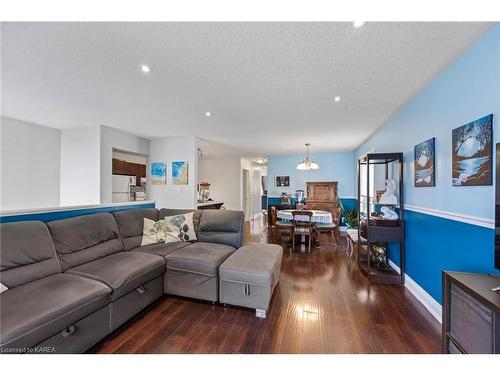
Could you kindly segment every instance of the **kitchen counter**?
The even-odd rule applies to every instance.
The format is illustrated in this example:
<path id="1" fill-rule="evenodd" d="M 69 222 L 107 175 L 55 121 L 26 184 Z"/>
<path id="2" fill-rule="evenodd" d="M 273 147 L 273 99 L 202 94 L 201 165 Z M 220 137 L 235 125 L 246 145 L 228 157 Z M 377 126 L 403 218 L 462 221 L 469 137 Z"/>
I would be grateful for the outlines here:
<path id="1" fill-rule="evenodd" d="M 0 211 L 0 216 L 26 214 L 43 213 L 61 211 L 79 210 L 86 209 L 93 209 L 110 207 L 125 206 L 134 205 L 155 204 L 155 201 L 149 200 L 143 201 L 134 201 L 115 203 L 102 204 L 90 205 L 68 206 L 64 206 L 44 208 L 34 208 L 28 209 L 10 210 Z"/>
<path id="2" fill-rule="evenodd" d="M 70 206 L 43 208 L 38 208 L 2 211 L 0 213 L 0 223 L 4 223 L 22 221 L 37 220 L 45 222 L 56 220 L 69 218 L 84 215 L 106 212 L 112 212 L 129 209 L 144 208 L 155 208 L 155 201 L 150 200 L 148 201 L 137 201 L 118 203 L 114 203 L 91 205 Z"/>
<path id="3" fill-rule="evenodd" d="M 197 202 L 197 208 L 200 209 L 220 209 L 224 202 L 214 200 L 214 201 Z"/>

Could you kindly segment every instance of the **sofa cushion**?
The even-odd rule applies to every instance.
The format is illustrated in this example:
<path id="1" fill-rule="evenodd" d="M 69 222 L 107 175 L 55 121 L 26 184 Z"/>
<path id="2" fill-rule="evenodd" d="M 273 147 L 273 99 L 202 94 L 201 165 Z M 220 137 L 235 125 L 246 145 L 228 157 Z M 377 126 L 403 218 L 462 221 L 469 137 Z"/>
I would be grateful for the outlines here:
<path id="1" fill-rule="evenodd" d="M 190 242 L 178 242 L 174 243 L 161 243 L 144 246 L 140 246 L 131 250 L 141 252 L 158 255 L 164 257 L 165 257 L 170 253 L 190 245 Z"/>
<path id="2" fill-rule="evenodd" d="M 0 331 L 0 346 L 5 347 L 15 348 L 32 347 L 109 303 L 110 288 L 103 284 L 96 281 L 68 274 L 56 274 L 10 289 L 0 296 Z"/>
<path id="3" fill-rule="evenodd" d="M 25 221 L 21 222 L 5 223 L 0 225 L 0 282 L 9 288 L 14 288 L 25 283 L 43 278 L 47 276 L 61 272 L 60 266 L 51 236 L 47 227 L 42 221 Z"/>
<path id="4" fill-rule="evenodd" d="M 221 280 L 258 285 L 275 285 L 279 275 L 283 250 L 281 246 L 273 244 L 252 243 L 241 247 L 233 254 L 221 265 L 219 270 Z"/>
<path id="5" fill-rule="evenodd" d="M 119 252 L 81 265 L 67 270 L 67 273 L 89 278 L 102 282 L 109 286 L 113 291 L 110 299 L 114 300 L 149 281 L 163 274 L 165 270 L 165 260 L 161 257 L 156 255 L 139 252 Z"/>
<path id="6" fill-rule="evenodd" d="M 195 233 L 198 234 L 200 219 L 202 214 L 202 210 L 184 209 L 171 209 L 163 208 L 159 210 L 159 214 L 158 218 L 161 220 L 165 219 L 165 217 L 169 217 L 193 212 L 193 222 Z"/>
<path id="7" fill-rule="evenodd" d="M 118 211 L 113 213 L 117 223 L 124 246 L 124 250 L 130 250 L 141 245 L 143 229 L 143 219 L 146 218 L 154 221 L 158 221 L 158 210 L 154 208 L 146 208 L 140 209 Z"/>
<path id="8" fill-rule="evenodd" d="M 198 233 L 198 241 L 211 242 L 225 244 L 237 248 L 241 247 L 243 232 L 243 223 L 244 215 L 242 211 L 216 210 L 205 210 L 201 215 Z"/>
<path id="9" fill-rule="evenodd" d="M 173 270 L 178 270 L 212 276 L 218 276 L 218 268 L 221 263 L 235 251 L 235 248 L 227 245 L 203 242 L 196 242 L 171 253 L 166 256 L 167 262 L 167 268 Z"/>
<path id="10" fill-rule="evenodd" d="M 120 238 L 117 224 L 112 214 L 108 213 L 98 213 L 100 214 L 85 215 L 72 218 L 54 221 L 47 223 L 54 240 L 56 249 L 60 256 L 63 271 L 123 250 L 123 245 Z"/>

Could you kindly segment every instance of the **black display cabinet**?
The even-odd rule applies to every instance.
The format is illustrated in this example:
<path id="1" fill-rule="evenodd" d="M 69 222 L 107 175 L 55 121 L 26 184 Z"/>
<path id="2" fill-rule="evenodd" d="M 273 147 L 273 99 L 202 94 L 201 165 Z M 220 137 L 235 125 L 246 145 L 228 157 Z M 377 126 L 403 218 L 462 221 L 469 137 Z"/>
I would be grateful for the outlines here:
<path id="1" fill-rule="evenodd" d="M 405 264 L 404 221 L 403 167 L 403 153 L 369 153 L 358 160 L 358 238 L 366 238 L 366 253 L 361 240 L 357 243 L 358 258 L 358 266 L 370 281 L 398 284 L 404 284 Z M 389 177 L 396 182 L 397 204 L 380 204 L 378 195 L 383 192 L 377 188 L 383 186 Z M 388 259 L 389 245 L 394 249 L 398 244 L 400 265 L 398 269 L 390 264 Z M 397 220 L 382 219 L 378 214 L 384 205 L 399 215 Z M 379 250 L 386 248 L 385 254 Z"/>

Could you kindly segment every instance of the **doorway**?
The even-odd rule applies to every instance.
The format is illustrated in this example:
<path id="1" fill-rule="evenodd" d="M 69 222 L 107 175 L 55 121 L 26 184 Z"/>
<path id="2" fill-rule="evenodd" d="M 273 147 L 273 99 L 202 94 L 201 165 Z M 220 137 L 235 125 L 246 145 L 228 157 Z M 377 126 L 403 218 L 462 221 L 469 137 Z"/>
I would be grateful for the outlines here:
<path id="1" fill-rule="evenodd" d="M 147 199 L 147 182 L 146 178 L 147 164 L 147 157 L 144 155 L 113 149 L 112 158 L 112 203 L 135 201 L 142 201 Z"/>
<path id="2" fill-rule="evenodd" d="M 243 169 L 242 172 L 243 170 L 242 179 L 243 177 L 242 186 L 242 206 L 244 213 L 245 217 L 245 221 L 249 221 L 251 217 L 250 202 L 250 197 L 249 195 L 251 190 L 250 187 L 250 173 L 248 169 Z"/>

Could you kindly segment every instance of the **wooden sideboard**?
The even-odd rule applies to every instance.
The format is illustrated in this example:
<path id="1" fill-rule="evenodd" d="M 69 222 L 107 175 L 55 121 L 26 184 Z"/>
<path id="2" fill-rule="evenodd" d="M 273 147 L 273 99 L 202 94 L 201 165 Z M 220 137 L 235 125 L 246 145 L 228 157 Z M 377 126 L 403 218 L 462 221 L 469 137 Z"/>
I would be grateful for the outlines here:
<path id="1" fill-rule="evenodd" d="M 316 202 L 320 203 L 322 202 L 326 203 L 335 201 L 337 198 L 337 182 L 307 182 L 307 202 Z"/>
<path id="2" fill-rule="evenodd" d="M 307 208 L 314 209 L 323 210 L 331 212 L 335 208 L 337 207 L 338 194 L 337 189 L 337 182 L 307 182 Z"/>
<path id="3" fill-rule="evenodd" d="M 500 354 L 500 293 L 492 292 L 492 288 L 500 286 L 500 277 L 493 275 L 443 271 L 442 277 L 443 285 L 442 336 L 442 347 L 443 353 L 458 354 Z"/>

